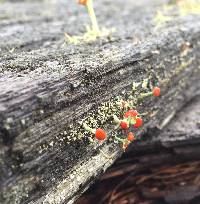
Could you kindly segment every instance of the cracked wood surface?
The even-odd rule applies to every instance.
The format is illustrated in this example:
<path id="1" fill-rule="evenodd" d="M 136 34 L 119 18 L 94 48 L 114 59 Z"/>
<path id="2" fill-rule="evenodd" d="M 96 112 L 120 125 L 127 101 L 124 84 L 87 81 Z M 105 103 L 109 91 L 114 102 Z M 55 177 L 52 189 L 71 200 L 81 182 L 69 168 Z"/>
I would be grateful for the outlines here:
<path id="1" fill-rule="evenodd" d="M 108 167 L 122 152 L 119 146 L 108 141 L 102 144 L 91 145 L 87 137 L 79 139 L 77 133 L 71 137 L 69 133 L 70 125 L 78 126 L 78 122 L 90 113 L 96 114 L 97 109 L 103 102 L 112 101 L 114 97 L 119 96 L 126 97 L 124 93 L 130 90 L 133 82 L 139 82 L 149 78 L 151 86 L 158 83 L 162 90 L 162 97 L 158 99 L 150 99 L 137 104 L 138 111 L 150 113 L 145 119 L 145 126 L 137 133 L 142 135 L 147 129 L 157 126 L 161 129 L 167 124 L 175 113 L 188 101 L 199 93 L 200 83 L 200 69 L 199 64 L 200 54 L 200 19 L 198 15 L 179 16 L 172 21 L 162 25 L 158 29 L 153 20 L 158 9 L 162 9 L 163 1 L 148 1 L 147 7 L 145 0 L 136 5 L 130 0 L 125 4 L 120 1 L 111 2 L 106 0 L 96 3 L 97 13 L 100 24 L 106 27 L 115 27 L 117 30 L 111 38 L 100 39 L 93 43 L 75 46 L 64 43 L 63 33 L 80 34 L 84 32 L 84 22 L 88 21 L 84 8 L 80 8 L 73 2 L 68 3 L 64 1 L 54 2 L 20 2 L 0 4 L 0 34 L 1 38 L 0 45 L 0 146 L 0 165 L 1 197 L 4 203 L 71 203 Z M 111 133 L 113 128 L 103 122 L 101 126 Z M 109 159 L 102 155 L 100 149 L 114 157 Z M 188 41 L 190 45 L 186 53 L 181 49 Z"/>

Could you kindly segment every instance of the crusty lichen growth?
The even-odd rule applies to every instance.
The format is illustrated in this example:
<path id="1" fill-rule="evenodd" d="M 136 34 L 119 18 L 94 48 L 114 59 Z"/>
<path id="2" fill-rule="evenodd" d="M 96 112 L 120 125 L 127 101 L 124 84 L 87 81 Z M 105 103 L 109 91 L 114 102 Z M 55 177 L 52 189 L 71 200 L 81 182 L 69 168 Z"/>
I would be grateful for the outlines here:
<path id="1" fill-rule="evenodd" d="M 106 38 L 110 39 L 112 36 L 112 34 L 117 30 L 114 28 L 110 29 L 104 28 L 102 28 L 100 33 L 98 33 L 93 30 L 89 27 L 86 27 L 86 32 L 82 35 L 75 35 L 71 36 L 67 33 L 65 31 L 65 36 L 66 42 L 69 42 L 70 44 L 79 45 L 77 44 L 90 43 L 95 41 L 99 38 Z"/>
<path id="2" fill-rule="evenodd" d="M 97 38 L 106 37 L 110 38 L 112 33 L 116 30 L 114 29 L 108 29 L 104 28 L 100 29 L 97 21 L 93 6 L 93 0 L 89 0 L 85 1 L 79 1 L 79 4 L 81 4 L 85 6 L 89 15 L 91 22 L 91 26 L 86 26 L 86 33 L 85 33 L 81 36 L 71 36 L 67 33 L 65 33 L 66 40 L 70 43 L 77 45 L 78 44 L 83 43 L 87 43 L 95 41 Z"/>
<path id="3" fill-rule="evenodd" d="M 67 143 L 69 143 L 78 139 L 87 138 L 93 144 L 97 143 L 95 139 L 94 141 L 94 135 L 93 135 L 84 129 L 82 125 L 84 123 L 88 125 L 90 127 L 96 129 L 100 127 L 105 127 L 109 126 L 109 129 L 111 129 L 115 130 L 115 125 L 113 122 L 113 115 L 117 115 L 117 116 L 121 117 L 125 111 L 131 108 L 136 108 L 138 104 L 142 101 L 142 94 L 151 90 L 153 86 L 151 83 L 150 79 L 145 79 L 142 81 L 137 83 L 133 81 L 132 87 L 130 91 L 123 91 L 121 95 L 117 97 L 113 98 L 106 102 L 101 103 L 99 107 L 98 107 L 96 111 L 95 109 L 88 114 L 85 118 L 81 120 L 77 123 L 69 126 L 68 125 L 67 130 L 62 133 L 62 136 L 66 135 L 67 139 Z M 109 139 L 109 140 L 113 140 L 111 139 L 114 138 L 115 134 L 111 133 L 110 132 Z"/>
<path id="4" fill-rule="evenodd" d="M 184 16 L 192 14 L 193 15 L 200 15 L 200 0 L 183 0 L 179 1 L 174 1 L 164 5 L 161 9 L 157 11 L 155 16 L 154 17 L 153 21 L 155 22 L 157 28 L 164 24 L 173 20 L 180 16 Z"/>
<path id="5" fill-rule="evenodd" d="M 95 138 L 93 134 L 86 131 L 83 127 L 83 123 L 87 124 L 91 128 L 96 129 L 100 127 L 105 128 L 109 135 L 107 140 L 112 142 L 117 133 L 116 130 L 116 125 L 113 120 L 113 115 L 117 115 L 120 119 L 126 111 L 131 108 L 137 108 L 144 98 L 143 94 L 152 90 L 153 86 L 151 78 L 146 78 L 139 82 L 133 82 L 131 87 L 129 91 L 122 91 L 121 95 L 120 95 L 98 105 L 98 107 L 94 107 L 86 116 L 75 123 L 68 125 L 65 130 L 62 131 L 59 136 L 55 138 L 47 144 L 41 145 L 41 152 L 49 147 L 52 147 L 57 141 L 62 142 L 69 144 L 77 140 L 85 139 L 89 141 L 90 144 L 97 147 L 99 143 Z M 157 82 L 154 82 L 154 86 L 155 84 Z"/>
<path id="6" fill-rule="evenodd" d="M 185 15 L 192 14 L 199 15 L 200 13 L 200 0 L 182 0 L 184 1 L 180 1 L 178 4 L 178 7 L 180 15 L 184 16 Z"/>

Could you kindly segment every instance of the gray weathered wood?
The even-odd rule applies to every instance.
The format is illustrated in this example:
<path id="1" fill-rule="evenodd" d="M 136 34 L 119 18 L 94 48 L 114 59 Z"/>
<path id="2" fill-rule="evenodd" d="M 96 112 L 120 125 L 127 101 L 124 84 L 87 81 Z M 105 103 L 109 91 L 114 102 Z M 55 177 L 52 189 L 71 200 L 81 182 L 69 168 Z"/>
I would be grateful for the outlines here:
<path id="1" fill-rule="evenodd" d="M 111 117 L 103 121 L 97 112 L 97 108 L 102 106 L 103 102 L 115 102 L 115 96 L 127 97 L 125 93 L 129 93 L 133 82 L 141 82 L 145 79 L 149 80 L 150 87 L 159 84 L 162 90 L 162 98 L 149 98 L 136 104 L 139 111 L 150 113 L 144 117 L 145 125 L 138 134 L 145 132 L 147 128 L 156 126 L 162 129 L 176 112 L 190 99 L 199 94 L 200 65 L 200 43 L 200 17 L 195 15 L 180 16 L 156 29 L 153 19 L 157 10 L 161 8 L 161 1 L 148 1 L 148 10 L 144 2 L 136 5 L 130 0 L 126 4 L 119 0 L 114 3 L 103 1 L 97 3 L 97 15 L 101 25 L 118 28 L 111 38 L 100 39 L 93 43 L 75 46 L 64 43 L 63 33 L 66 31 L 71 34 L 82 33 L 84 29 L 83 25 L 87 18 L 82 7 L 80 8 L 73 2 L 60 1 L 56 3 L 40 2 L 5 3 L 0 5 L 1 13 L 0 32 L 1 36 L 0 81 L 0 172 L 1 190 L 3 203 L 72 203 L 89 184 L 109 166 L 122 152 L 118 144 L 111 142 L 106 142 L 102 144 L 91 144 L 89 137 L 79 124 L 82 119 L 88 118 L 89 112 L 98 124 L 92 124 L 95 128 L 99 126 L 106 129 L 110 136 L 114 126 L 110 123 Z M 100 149 L 109 154 L 113 154 L 113 158 L 108 159 L 98 150 Z M 187 42 L 191 44 L 185 55 L 182 48 Z M 146 90 L 141 87 L 140 92 Z M 138 93 L 133 97 L 137 99 Z M 136 38 L 139 43 L 134 43 Z M 81 132 L 83 138 L 79 138 Z"/>

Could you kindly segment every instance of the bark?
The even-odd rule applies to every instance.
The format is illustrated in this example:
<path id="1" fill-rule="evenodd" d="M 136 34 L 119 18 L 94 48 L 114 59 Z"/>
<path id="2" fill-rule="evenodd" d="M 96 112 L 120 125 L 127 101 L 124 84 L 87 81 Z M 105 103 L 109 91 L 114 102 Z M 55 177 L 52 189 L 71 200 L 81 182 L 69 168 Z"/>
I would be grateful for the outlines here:
<path id="1" fill-rule="evenodd" d="M 60 1 L 57 3 L 28 2 L 16 3 L 5 3 L 1 5 L 1 31 L 0 88 L 0 176 L 1 190 L 3 203 L 71 203 L 108 167 L 121 155 L 122 151 L 118 144 L 108 141 L 101 144 L 91 142 L 92 138 L 82 127 L 79 122 L 84 119 L 94 128 L 100 127 L 105 128 L 109 135 L 114 134 L 110 113 L 103 111 L 101 117 L 97 112 L 100 108 L 109 106 L 111 113 L 118 113 L 115 107 L 110 107 L 110 105 L 116 106 L 116 96 L 126 99 L 132 95 L 138 110 L 148 114 L 144 117 L 145 125 L 139 132 L 140 136 L 148 128 L 157 127 L 161 129 L 167 124 L 175 113 L 187 102 L 199 93 L 200 68 L 199 64 L 200 54 L 200 46 L 199 42 L 200 32 L 199 15 L 178 16 L 171 22 L 156 26 L 153 20 L 158 9 L 162 9 L 161 1 L 149 1 L 147 10 L 143 2 L 135 6 L 131 0 L 125 4 L 119 0 L 114 3 L 101 1 L 96 4 L 97 14 L 102 25 L 117 28 L 117 32 L 110 37 L 99 39 L 93 43 L 77 45 L 64 44 L 63 34 L 66 30 L 69 34 L 81 34 L 86 16 L 78 13 L 76 3 Z M 158 83 L 162 90 L 162 97 L 139 100 L 140 93 L 148 91 Z M 131 90 L 133 82 L 140 83 L 139 88 L 134 94 Z M 111 158 L 107 158 L 100 150 L 114 156 Z M 141 86 L 147 81 L 147 88 Z M 66 10 L 71 12 L 70 18 Z"/>

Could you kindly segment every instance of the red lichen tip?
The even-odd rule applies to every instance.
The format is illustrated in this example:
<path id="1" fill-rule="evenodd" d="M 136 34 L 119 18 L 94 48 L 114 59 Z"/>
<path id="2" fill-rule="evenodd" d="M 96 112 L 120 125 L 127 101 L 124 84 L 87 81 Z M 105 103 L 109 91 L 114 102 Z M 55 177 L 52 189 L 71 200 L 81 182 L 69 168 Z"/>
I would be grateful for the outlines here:
<path id="1" fill-rule="evenodd" d="M 135 128 L 141 127 L 143 123 L 143 122 L 142 118 L 138 118 L 140 117 L 136 118 L 136 123 L 134 125 Z"/>
<path id="2" fill-rule="evenodd" d="M 135 137 L 133 133 L 131 132 L 129 133 L 128 134 L 127 140 L 131 142 L 135 139 Z"/>
<path id="3" fill-rule="evenodd" d="M 123 143 L 123 146 L 122 147 L 124 151 L 126 150 L 129 144 L 130 143 Z"/>
<path id="4" fill-rule="evenodd" d="M 131 109 L 132 110 L 127 111 L 124 115 L 125 118 L 132 117 L 136 117 L 138 114 L 139 113 L 135 110 Z"/>
<path id="5" fill-rule="evenodd" d="M 153 95 L 156 97 L 160 96 L 160 93 L 161 91 L 159 87 L 154 87 L 153 90 Z"/>
<path id="6" fill-rule="evenodd" d="M 95 135 L 96 139 L 100 140 L 104 140 L 106 137 L 106 133 L 103 129 L 99 128 L 98 128 L 95 133 Z"/>
<path id="7" fill-rule="evenodd" d="M 78 0 L 78 3 L 82 5 L 86 5 L 88 0 Z"/>
<path id="8" fill-rule="evenodd" d="M 120 124 L 121 129 L 124 129 L 125 130 L 129 128 L 128 123 L 124 121 L 121 121 Z"/>

